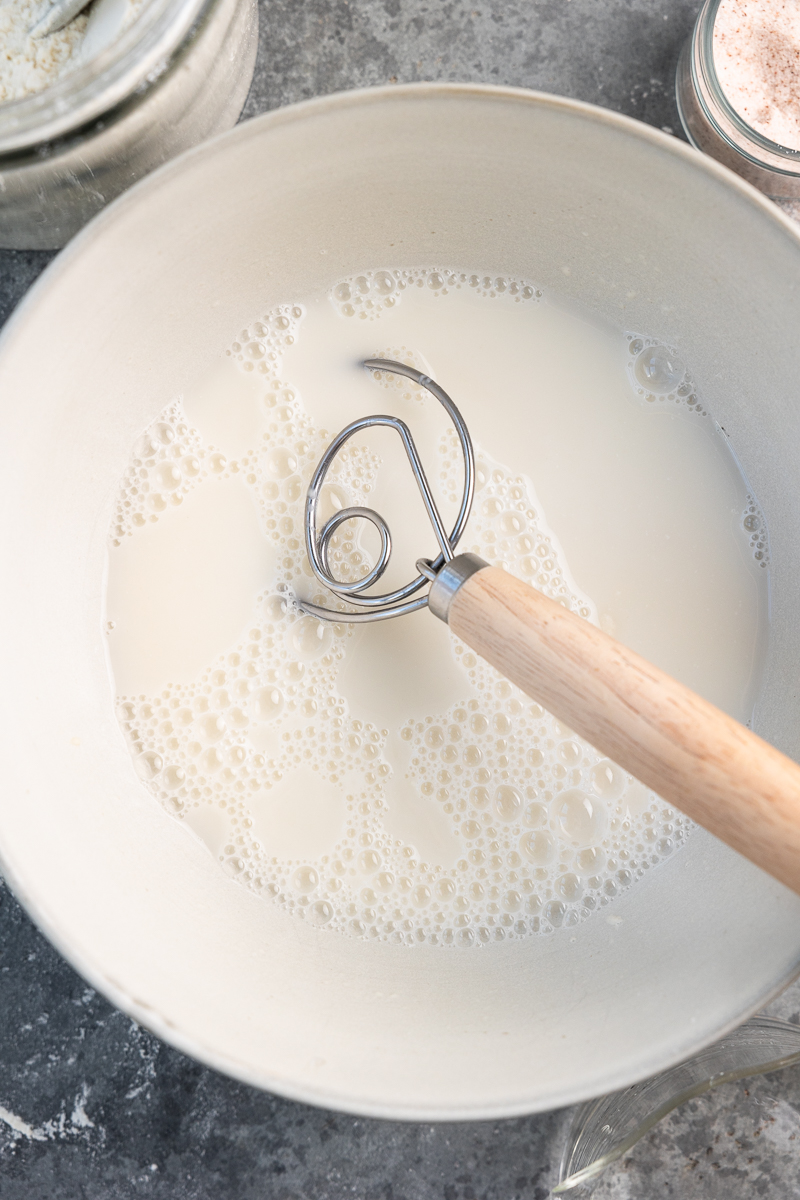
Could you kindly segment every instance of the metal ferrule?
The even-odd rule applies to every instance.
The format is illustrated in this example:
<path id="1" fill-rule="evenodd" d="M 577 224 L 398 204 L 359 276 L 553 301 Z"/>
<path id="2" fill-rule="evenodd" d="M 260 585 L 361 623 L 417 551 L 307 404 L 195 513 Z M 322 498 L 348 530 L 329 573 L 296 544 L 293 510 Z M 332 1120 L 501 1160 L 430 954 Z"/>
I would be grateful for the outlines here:
<path id="1" fill-rule="evenodd" d="M 428 597 L 428 609 L 437 617 L 446 623 L 448 622 L 451 603 L 461 586 L 473 575 L 490 564 L 474 553 L 466 552 L 456 556 L 442 567 L 431 585 Z"/>

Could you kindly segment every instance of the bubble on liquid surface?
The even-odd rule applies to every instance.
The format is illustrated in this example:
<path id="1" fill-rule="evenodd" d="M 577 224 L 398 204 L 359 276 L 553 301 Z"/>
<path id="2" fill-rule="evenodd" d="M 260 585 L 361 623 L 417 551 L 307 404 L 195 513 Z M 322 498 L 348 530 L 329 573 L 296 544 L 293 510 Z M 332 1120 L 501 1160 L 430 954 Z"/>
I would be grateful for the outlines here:
<path id="1" fill-rule="evenodd" d="M 299 657 L 305 661 L 309 661 L 324 654 L 331 644 L 333 637 L 331 626 L 308 616 L 300 618 L 293 627 L 290 634 L 292 646 Z"/>
<path id="2" fill-rule="evenodd" d="M 267 687 L 261 689 L 252 697 L 251 704 L 254 719 L 257 721 L 274 720 L 280 715 L 283 709 L 284 702 L 282 693 L 275 687 Z"/>
<path id="3" fill-rule="evenodd" d="M 756 562 L 761 568 L 765 568 L 769 565 L 770 557 L 769 536 L 765 520 L 753 496 L 749 495 L 747 499 L 747 505 L 742 517 L 742 527 L 745 535 L 748 539 L 751 552 Z"/>
<path id="4" fill-rule="evenodd" d="M 307 914 L 307 919 L 311 925 L 322 926 L 328 924 L 332 919 L 334 915 L 334 907 L 327 901 L 318 901 L 309 907 Z"/>
<path id="5" fill-rule="evenodd" d="M 497 789 L 494 802 L 497 815 L 504 822 L 513 821 L 519 814 L 523 803 L 521 794 L 512 786 L 504 784 Z"/>
<path id="6" fill-rule="evenodd" d="M 584 847 L 594 845 L 601 841 L 606 829 L 606 811 L 604 805 L 595 797 L 577 788 L 564 791 L 556 797 L 554 803 L 554 813 L 558 828 L 564 839 L 573 845 Z"/>
<path id="7" fill-rule="evenodd" d="M 529 861 L 537 866 L 544 866 L 552 861 L 556 854 L 556 842 L 554 836 L 548 831 L 541 831 L 534 833 L 525 833 L 520 842 L 520 848 L 523 854 Z"/>
<path id="8" fill-rule="evenodd" d="M 686 372 L 685 364 L 674 354 L 665 347 L 660 345 L 646 347 L 637 356 L 634 369 L 635 377 L 641 385 L 657 395 L 663 395 L 674 391 L 680 383 Z"/>
<path id="9" fill-rule="evenodd" d="M 149 780 L 160 773 L 163 763 L 161 756 L 152 751 L 145 751 L 138 756 L 134 761 L 137 772 L 142 780 Z"/>
<path id="10" fill-rule="evenodd" d="M 313 892 L 316 888 L 319 882 L 319 877 L 317 872 L 312 866 L 303 866 L 294 873 L 292 880 L 293 885 L 296 891 L 302 894 L 307 894 Z"/>
<path id="11" fill-rule="evenodd" d="M 298 612 L 290 597 L 313 585 L 303 543 L 304 498 L 310 476 L 331 436 L 313 423 L 297 389 L 282 373 L 285 347 L 303 336 L 303 305 L 285 304 L 260 314 L 228 344 L 233 367 L 264 381 L 260 402 L 266 423 L 255 444 L 231 459 L 194 429 L 178 399 L 167 406 L 134 446 L 120 489 L 109 539 L 111 548 L 161 519 L 193 489 L 236 476 L 251 492 L 266 540 L 276 549 L 276 572 L 241 637 L 191 681 L 154 696 L 118 697 L 118 713 L 138 776 L 174 818 L 216 833 L 207 837 L 222 868 L 236 881 L 315 929 L 408 947 L 422 944 L 471 951 L 572 926 L 624 892 L 643 872 L 677 851 L 691 829 L 690 823 L 523 695 L 453 637 L 450 651 L 464 682 L 463 698 L 445 710 L 429 711 L 422 693 L 399 728 L 388 729 L 351 713 L 337 682 L 358 634 L 351 626 L 323 624 Z M 598 620 L 593 604 L 575 585 L 528 482 L 478 446 L 476 507 L 460 547 L 501 563 L 585 619 Z M 374 321 L 417 289 L 439 306 L 462 293 L 485 303 L 534 304 L 542 295 L 533 284 L 506 276 L 435 267 L 417 270 L 382 269 L 341 280 L 332 290 L 330 310 L 350 319 Z M 368 445 L 351 444 L 322 491 L 320 521 L 351 505 L 369 504 L 382 464 Z M 399 775 L 410 797 L 439 823 L 453 852 L 445 864 L 390 831 L 386 816 L 390 790 Z M 329 563 L 339 578 L 360 578 L 372 563 L 354 523 L 338 530 Z M 461 457 L 453 434 L 446 433 L 424 462 L 447 496 L 461 495 Z M 385 344 L 372 332 L 364 351 L 405 361 L 426 373 L 431 369 L 413 345 Z M 740 527 L 756 554 L 764 552 L 767 529 L 750 499 Z M 410 380 L 378 371 L 373 383 L 405 398 L 422 394 Z M 636 357 L 657 344 L 641 335 L 628 335 L 629 376 L 646 403 L 645 387 L 632 372 Z M 674 386 L 674 401 L 700 412 L 688 373 Z M 666 377 L 663 363 L 647 377 L 647 395 Z M 288 821 L 299 841 L 286 840 L 280 820 Z"/>
<path id="12" fill-rule="evenodd" d="M 675 349 L 647 336 L 628 333 L 627 338 L 628 364 L 628 374 L 635 392 L 648 406 L 655 407 L 665 404 L 673 404 L 680 407 L 685 411 L 704 418 L 708 415 L 699 398 L 693 379 L 684 362 Z"/>
<path id="13" fill-rule="evenodd" d="M 600 797 L 606 800 L 616 800 L 621 796 L 626 784 L 626 774 L 618 765 L 608 759 L 603 759 L 590 770 L 590 778 L 592 790 Z"/>
<path id="14" fill-rule="evenodd" d="M 296 455 L 289 449 L 283 446 L 277 446 L 268 452 L 265 462 L 266 473 L 275 479 L 285 479 L 290 476 L 296 471 L 298 463 Z"/>

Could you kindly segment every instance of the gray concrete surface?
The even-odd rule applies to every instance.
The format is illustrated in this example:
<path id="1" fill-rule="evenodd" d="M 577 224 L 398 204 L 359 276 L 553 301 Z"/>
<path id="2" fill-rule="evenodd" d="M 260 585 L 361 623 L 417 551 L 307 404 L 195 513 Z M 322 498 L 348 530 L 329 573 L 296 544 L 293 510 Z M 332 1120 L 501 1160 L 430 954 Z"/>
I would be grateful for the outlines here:
<path id="1" fill-rule="evenodd" d="M 569 1111 L 499 1122 L 436 1126 L 363 1120 L 302 1106 L 241 1086 L 185 1058 L 117 1012 L 82 982 L 34 928 L 7 889 L 0 887 L 0 1200 L 388 1200 L 544 1200 L 554 1183 Z M 577 97 L 679 132 L 672 85 L 677 55 L 699 5 L 695 0 L 305 0 L 262 0 L 259 59 L 244 117 L 307 97 L 347 88 L 416 80 L 468 80 L 521 85 Z M 594 1200 L 736 1200 L 800 1198 L 800 1067 L 757 1080 L 725 1087 L 676 1111 L 601 1180 Z M 6 318 L 53 255 L 45 252 L 0 252 L 0 323 Z M 800 986 L 795 985 L 768 1010 L 800 1025 Z"/>

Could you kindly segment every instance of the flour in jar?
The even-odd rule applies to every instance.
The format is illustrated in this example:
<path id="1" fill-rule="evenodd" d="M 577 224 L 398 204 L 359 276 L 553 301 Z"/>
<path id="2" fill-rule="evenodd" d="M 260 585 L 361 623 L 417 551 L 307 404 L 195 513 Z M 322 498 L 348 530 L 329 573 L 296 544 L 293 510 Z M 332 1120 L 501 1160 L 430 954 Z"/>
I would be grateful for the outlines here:
<path id="1" fill-rule="evenodd" d="M 85 11 L 77 15 L 62 29 L 43 37 L 32 37 L 29 32 L 49 7 L 40 0 L 3 0 L 0 9 L 0 104 L 19 100 L 45 90 L 94 56 L 136 20 L 147 0 L 97 0 Z"/>
<path id="2" fill-rule="evenodd" d="M 643 332 L 600 329 L 524 281 L 436 268 L 374 271 L 337 282 L 329 293 L 273 307 L 236 334 L 215 362 L 164 409 L 136 443 L 120 489 L 109 544 L 106 633 L 120 722 L 138 774 L 155 799 L 200 838 L 231 877 L 296 919 L 352 937 L 463 947 L 545 934 L 587 919 L 677 852 L 692 830 L 690 822 L 502 678 L 426 612 L 366 627 L 318 623 L 291 604 L 294 594 L 329 605 L 307 563 L 303 537 L 304 498 L 311 473 L 334 434 L 355 417 L 388 410 L 410 424 L 438 502 L 451 524 L 460 498 L 462 467 L 452 427 L 434 399 L 402 377 L 364 370 L 361 360 L 377 356 L 408 361 L 441 382 L 464 414 L 476 444 L 477 486 L 474 511 L 460 545 L 511 571 L 611 633 L 737 717 L 747 721 L 757 694 L 766 633 L 769 545 L 759 508 L 676 349 Z M 322 498 L 323 516 L 355 503 L 376 508 L 387 520 L 396 543 L 386 586 L 411 578 L 416 557 L 436 555 L 433 536 L 402 450 L 388 430 L 371 430 L 338 456 Z M 374 560 L 375 547 L 362 521 L 340 529 L 330 559 L 338 578 L 357 579 Z"/>

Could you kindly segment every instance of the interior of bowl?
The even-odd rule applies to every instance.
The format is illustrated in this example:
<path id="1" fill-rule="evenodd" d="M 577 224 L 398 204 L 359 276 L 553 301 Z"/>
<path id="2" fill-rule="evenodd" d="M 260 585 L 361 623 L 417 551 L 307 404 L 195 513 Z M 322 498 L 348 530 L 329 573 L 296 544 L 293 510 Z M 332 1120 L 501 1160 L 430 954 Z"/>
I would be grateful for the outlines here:
<path id="1" fill-rule="evenodd" d="M 614 924 L 601 910 L 574 929 L 465 954 L 346 940 L 295 921 L 224 876 L 204 847 L 161 810 L 138 782 L 117 724 L 102 635 L 105 546 L 115 492 L 136 435 L 256 312 L 378 265 L 464 264 L 526 277 L 619 328 L 644 329 L 683 349 L 714 417 L 722 424 L 768 519 L 772 556 L 771 641 L 756 729 L 786 752 L 800 754 L 799 628 L 793 617 L 800 581 L 800 412 L 795 398 L 800 369 L 800 237 L 749 188 L 687 148 L 634 122 L 574 103 L 512 90 L 421 85 L 337 96 L 264 116 L 162 169 L 109 208 L 56 261 L 10 323 L 0 353 L 3 550 L 2 726 L 9 748 L 0 803 L 0 848 L 10 881 L 36 921 L 87 978 L 126 1010 L 182 1049 L 248 1082 L 312 1102 L 369 1114 L 423 1119 L 488 1117 L 551 1108 L 630 1083 L 679 1059 L 749 1014 L 790 977 L 800 961 L 800 900 L 702 832 L 614 904 Z"/>

